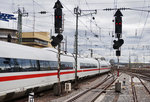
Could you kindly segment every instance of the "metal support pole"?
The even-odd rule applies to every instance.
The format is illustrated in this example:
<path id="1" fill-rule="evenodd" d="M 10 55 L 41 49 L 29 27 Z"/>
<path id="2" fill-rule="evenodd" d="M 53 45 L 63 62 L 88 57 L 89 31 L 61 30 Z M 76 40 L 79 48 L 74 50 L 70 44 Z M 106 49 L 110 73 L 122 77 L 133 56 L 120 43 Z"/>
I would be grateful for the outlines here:
<path id="1" fill-rule="evenodd" d="M 93 49 L 91 49 L 91 59 L 93 56 Z"/>
<path id="2" fill-rule="evenodd" d="M 130 51 L 129 54 L 129 69 L 131 69 L 131 60 Z"/>
<path id="3" fill-rule="evenodd" d="M 90 56 L 92 59 L 93 55 L 93 49 L 89 49 L 90 51 Z"/>
<path id="4" fill-rule="evenodd" d="M 18 32 L 18 43 L 21 44 L 22 42 L 22 13 L 20 9 L 18 9 L 18 24 L 17 28 Z"/>
<path id="5" fill-rule="evenodd" d="M 23 13 L 19 7 L 17 12 L 18 14 L 18 22 L 17 26 L 18 34 L 18 43 L 21 44 L 22 42 L 22 17 L 24 17 L 28 16 L 28 13 L 26 12 L 24 8 L 23 9 Z"/>
<path id="6" fill-rule="evenodd" d="M 61 46 L 60 42 L 63 40 L 63 36 L 60 34 L 63 32 L 62 29 L 62 21 L 59 19 L 56 19 L 57 18 L 58 18 L 57 15 L 58 16 L 62 17 L 62 9 L 63 7 L 60 1 L 58 0 L 57 1 L 54 6 L 53 8 L 55 9 L 54 15 L 57 16 L 55 17 L 55 29 L 55 33 L 59 33 L 58 34 L 55 38 L 59 39 L 55 41 L 54 39 L 53 39 L 56 44 L 56 45 L 54 43 L 54 47 L 55 45 L 56 47 L 58 43 L 58 55 L 57 53 L 58 61 L 58 69 L 57 74 L 58 82 L 56 86 L 57 86 L 56 88 L 55 85 L 54 85 L 54 89 L 56 89 L 57 91 L 57 92 L 54 90 L 54 93 L 55 91 L 58 96 L 61 94 L 61 89 L 60 74 L 61 63 L 60 56 L 61 58 L 60 54 L 61 50 Z M 53 46 L 53 44 L 51 45 Z"/>
<path id="7" fill-rule="evenodd" d="M 94 12 L 95 13 L 90 13 L 82 15 L 81 14 L 82 9 L 81 11 L 78 6 L 75 8 L 74 9 L 74 14 L 76 14 L 76 28 L 75 41 L 75 89 L 78 89 L 78 82 L 77 69 L 78 66 L 77 65 L 78 61 L 77 63 L 78 48 L 78 20 L 79 14 L 81 16 L 85 16 L 93 14 L 96 14 L 97 12 L 97 10 L 94 10 Z M 82 10 L 84 11 L 88 11 L 90 10 Z M 93 11 L 93 10 L 92 10 L 89 11 Z"/>
<path id="8" fill-rule="evenodd" d="M 60 56 L 60 49 L 61 51 L 60 47 L 61 49 L 61 44 L 58 44 L 58 75 L 57 73 L 58 77 L 58 95 L 62 94 L 61 93 L 61 89 L 60 78 L 60 69 L 61 65 Z"/>
<path id="9" fill-rule="evenodd" d="M 65 42 L 65 54 L 67 54 L 67 37 L 66 35 Z"/>
<path id="10" fill-rule="evenodd" d="M 79 7 L 76 8 L 76 14 L 75 12 L 76 16 L 76 28 L 75 41 L 75 86 L 76 90 L 78 87 L 78 83 L 77 70 L 77 66 L 78 68 L 77 63 L 79 62 L 77 62 L 78 48 L 78 23 L 79 11 Z"/>
<path id="11" fill-rule="evenodd" d="M 35 1 L 33 0 L 33 37 L 35 34 Z"/>
<path id="12" fill-rule="evenodd" d="M 119 55 L 118 57 L 118 64 L 117 73 L 117 77 L 119 77 Z"/>

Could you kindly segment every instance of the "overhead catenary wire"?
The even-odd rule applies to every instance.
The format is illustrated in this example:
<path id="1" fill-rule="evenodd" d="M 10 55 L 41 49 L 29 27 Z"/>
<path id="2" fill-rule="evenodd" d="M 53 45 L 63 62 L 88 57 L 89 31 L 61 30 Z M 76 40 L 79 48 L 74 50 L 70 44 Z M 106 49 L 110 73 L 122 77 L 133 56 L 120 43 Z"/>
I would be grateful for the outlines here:
<path id="1" fill-rule="evenodd" d="M 83 21 L 79 19 L 79 22 L 83 24 L 84 25 L 86 29 L 90 31 L 90 29 Z M 66 6 L 62 3 L 65 8 L 75 17 L 74 13 Z M 111 29 L 109 28 L 103 28 L 105 29 Z M 91 34 L 96 35 L 94 33 Z M 98 28 L 99 26 L 97 24 Z M 101 28 L 102 28 L 104 27 L 100 27 Z M 92 21 L 92 23 L 93 23 L 93 22 Z M 95 25 L 96 25 L 96 24 L 95 23 Z"/>
<path id="2" fill-rule="evenodd" d="M 138 36 L 138 34 L 137 30 L 141 23 L 142 17 L 144 11 L 141 11 L 139 19 L 139 22 L 136 29 L 135 30 L 135 36 Z M 140 8 L 143 10 L 145 5 L 145 0 L 144 0 L 143 5 L 144 6 Z"/>
<path id="3" fill-rule="evenodd" d="M 142 16 L 143 14 L 143 10 L 140 15 L 139 21 L 139 25 L 138 26 L 140 25 Z M 144 1 L 143 5 L 142 10 L 144 9 L 145 1 L 145 0 Z"/>
<path id="4" fill-rule="evenodd" d="M 94 22 L 89 18 L 86 18 L 90 20 L 90 24 L 93 23 L 94 23 L 94 24 L 98 29 L 99 30 L 102 28 L 100 27 L 99 27 L 95 19 Z M 85 0 L 85 2 L 89 10 L 90 10 L 89 4 L 88 4 L 87 0 Z M 101 40 L 101 32 L 99 32 L 100 34 L 98 36 L 100 37 L 100 41 Z M 90 27 L 90 32 L 94 33 L 93 32 L 92 29 Z M 87 39 L 90 40 L 89 38 L 85 38 L 86 41 Z M 102 43 L 104 44 L 102 41 L 99 42 Z M 94 34 L 95 37 L 97 34 Z M 90 11 L 90 13 L 91 13 L 91 12 Z M 91 16 L 92 18 L 92 15 Z M 87 36 L 86 35 L 86 37 L 87 37 Z M 105 43 L 105 45 L 106 45 L 106 44 Z M 86 44 L 86 46 L 87 46 L 87 45 Z"/>
<path id="5" fill-rule="evenodd" d="M 84 25 L 87 30 L 91 31 L 89 27 L 81 20 L 79 18 L 79 22 L 83 24 L 81 25 Z M 65 8 L 74 16 L 75 16 L 73 12 L 66 6 L 62 3 Z M 90 32 L 94 35 L 97 33 Z M 102 42 L 100 42 L 104 44 L 106 43 Z M 80 35 L 79 34 L 79 36 L 80 36 Z M 108 47 L 108 49 L 109 49 L 109 48 Z"/>
<path id="6" fill-rule="evenodd" d="M 89 5 L 109 5 L 107 4 L 111 5 L 115 3 L 113 2 L 99 2 L 93 3 L 95 2 L 90 2 Z M 137 1 L 124 1 L 126 2 L 121 1 L 117 1 L 117 4 L 124 4 L 137 3 L 141 3 L 145 1 L 139 1 L 141 0 Z M 146 1 L 144 2 L 148 2 L 150 1 Z"/>
<path id="7" fill-rule="evenodd" d="M 147 1 L 145 2 L 146 3 L 148 2 L 148 0 L 142 0 L 141 2 L 140 0 L 137 0 L 133 2 L 133 1 L 120 1 L 118 0 L 118 4 L 124 3 L 125 2 L 125 3 L 135 3 L 138 2 L 138 3 L 144 3 L 144 1 Z M 85 23 L 85 25 L 82 24 L 81 22 L 80 22 L 82 24 L 81 26 L 83 25 L 83 27 L 85 27 L 86 30 L 88 30 L 88 32 L 90 32 L 90 30 L 87 29 L 85 26 L 86 25 L 89 28 L 89 26 L 81 19 L 83 21 L 83 23 Z M 138 11 L 138 8 L 140 9 L 140 7 L 137 7 L 137 8 L 131 8 L 130 10 L 132 10 L 132 9 L 137 9 L 132 11 Z M 143 6 L 142 10 L 144 8 L 149 8 L 149 6 Z M 91 32 L 90 37 L 91 35 L 93 36 L 93 35 L 95 35 L 97 32 L 95 34 L 93 34 L 95 32 L 93 31 L 93 33 Z M 110 31 L 112 28 L 111 29 L 105 29 L 105 28 L 102 28 L 102 29 L 105 29 L 106 32 L 107 30 Z M 97 25 L 93 23 L 98 23 L 96 21 L 92 22 L 92 24 Z M 67 19 L 65 19 L 67 21 L 70 19 L 70 17 L 67 18 Z M 90 5 L 91 6 L 91 3 L 88 2 L 88 5 Z M 83 5 L 82 3 L 84 3 L 80 1 L 80 4 Z M 40 22 L 40 21 L 37 21 L 38 19 L 36 19 L 36 22 Z M 45 9 L 39 5 L 39 7 Z M 74 22 L 72 19 L 70 22 Z M 145 28 L 144 28 L 143 33 L 144 33 L 145 30 Z M 109 4 L 113 4 L 113 2 Z M 37 6 L 38 4 L 35 3 Z M 99 10 L 102 10 L 102 9 L 99 9 Z M 142 12 L 145 12 L 145 11 L 142 11 Z M 146 12 L 149 12 L 149 11 L 146 11 Z M 38 18 L 37 15 L 36 18 Z M 36 2 L 38 1 L 35 0 Z M 51 12 L 52 14 L 53 12 Z M 87 1 L 87 0 L 84 0 Z M 70 9 L 69 7 L 68 8 Z M 126 36 L 126 35 L 123 35 Z M 70 2 L 70 0 L 69 1 Z M 87 5 L 87 4 L 85 3 Z M 39 17 L 39 18 L 41 18 Z M 95 38 L 97 38 L 95 37 Z M 72 1 L 73 1 L 73 0 Z M 77 2 L 77 1 L 76 1 Z M 100 2 L 101 3 L 101 2 Z M 97 3 L 96 3 L 97 4 Z M 71 10 L 72 11 L 72 10 Z M 73 14 L 74 15 L 74 14 Z M 44 22 L 45 23 L 45 22 Z M 50 24 L 51 25 L 51 24 Z M 73 25 L 72 25 L 73 26 Z M 141 40 L 142 40 L 142 39 Z"/>
<path id="8" fill-rule="evenodd" d="M 23 24 L 21 25 L 29 28 L 32 29 L 32 25 L 30 25 Z M 38 31 L 41 32 L 39 31 L 43 32 L 45 32 L 36 28 L 34 29 Z M 13 21 L 16 23 L 17 25 L 17 21 Z"/>
<path id="9" fill-rule="evenodd" d="M 149 15 L 149 13 L 148 11 L 145 22 L 144 23 L 143 28 L 141 32 L 140 37 L 138 43 L 139 41 L 138 45 L 139 45 L 143 36 L 143 34 L 145 27 L 146 26 Z"/>

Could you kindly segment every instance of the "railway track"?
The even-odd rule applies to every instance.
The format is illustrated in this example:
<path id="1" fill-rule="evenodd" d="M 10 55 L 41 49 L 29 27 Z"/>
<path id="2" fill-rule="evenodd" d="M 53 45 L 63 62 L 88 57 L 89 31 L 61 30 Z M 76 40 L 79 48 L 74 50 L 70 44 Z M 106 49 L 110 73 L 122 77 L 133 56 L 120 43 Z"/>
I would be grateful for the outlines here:
<path id="1" fill-rule="evenodd" d="M 121 69 L 120 71 L 122 71 L 131 76 L 139 77 L 140 78 L 149 82 L 150 82 L 150 74 L 149 71 L 150 73 L 149 69 L 147 72 L 147 70 L 145 71 L 137 69 L 131 70 L 133 69 L 125 70 Z"/>
<path id="2" fill-rule="evenodd" d="M 144 83 L 140 78 L 138 78 L 144 87 L 145 89 L 148 93 L 150 96 L 150 91 Z"/>
<path id="3" fill-rule="evenodd" d="M 67 93 L 65 92 L 60 96 L 56 96 L 53 94 L 53 90 L 51 88 L 50 90 L 46 90 L 42 92 L 38 93 L 36 93 L 34 97 L 35 101 L 40 102 L 49 102 L 49 100 L 54 100 L 58 98 L 64 97 L 70 94 L 71 93 Z M 95 82 L 93 82 L 100 78 L 103 80 L 104 79 L 108 78 L 108 75 L 104 74 L 100 76 L 95 76 L 80 80 L 79 83 L 79 85 L 81 88 L 82 91 L 83 86 L 87 84 L 92 83 L 92 82 L 96 83 L 99 81 Z M 29 97 L 21 97 L 21 98 L 13 100 L 11 101 L 14 102 L 27 102 L 28 98 Z M 72 86 L 74 86 L 74 83 L 72 83 Z M 60 102 L 60 101 L 61 100 L 57 101 Z M 54 101 L 55 102 L 58 100 Z M 87 89 L 87 86 L 86 87 Z"/>
<path id="4" fill-rule="evenodd" d="M 134 82 L 133 81 L 133 77 L 131 77 L 131 85 L 133 97 L 133 100 L 134 102 L 138 102 L 136 91 Z"/>
<path id="5" fill-rule="evenodd" d="M 150 82 L 150 76 L 149 76 L 145 73 L 139 73 L 131 72 L 133 73 L 129 72 L 129 76 L 130 75 L 140 78 L 149 82 Z"/>
<path id="6" fill-rule="evenodd" d="M 66 102 L 92 102 L 96 101 L 97 98 L 103 93 L 104 93 L 107 88 L 115 82 L 116 78 L 113 77 L 115 76 L 107 76 L 105 79 L 98 84 L 93 87 L 90 88 L 72 97 L 67 100 L 63 101 Z"/>
<path id="7" fill-rule="evenodd" d="M 140 76 L 136 76 L 139 81 L 139 82 L 136 87 L 135 83 L 133 81 L 133 77 L 131 77 L 131 84 L 133 97 L 133 101 L 136 102 L 148 102 L 146 101 L 150 99 L 149 97 L 150 95 L 150 90 L 149 89 L 144 83 L 141 79 Z M 140 84 L 140 88 L 139 86 Z M 145 92 L 144 90 L 145 88 Z"/>

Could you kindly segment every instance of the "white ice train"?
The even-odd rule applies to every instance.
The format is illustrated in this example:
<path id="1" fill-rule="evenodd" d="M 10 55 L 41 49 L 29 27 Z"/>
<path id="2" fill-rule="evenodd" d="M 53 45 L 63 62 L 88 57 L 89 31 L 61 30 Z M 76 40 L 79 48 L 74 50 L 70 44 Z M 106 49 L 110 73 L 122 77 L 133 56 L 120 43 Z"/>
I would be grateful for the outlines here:
<path id="1" fill-rule="evenodd" d="M 0 101 L 2 101 L 22 96 L 27 94 L 32 91 L 38 92 L 51 87 L 56 83 L 58 82 L 57 73 L 57 65 L 58 67 L 57 60 L 57 53 L 54 48 L 53 50 L 52 48 L 42 49 L 34 48 L 26 46 L 0 41 Z M 79 57 L 78 59 L 78 63 L 77 74 L 79 78 L 85 77 L 102 73 L 107 72 L 110 70 L 110 66 L 107 62 L 103 61 L 96 60 L 92 58 L 85 58 Z M 61 82 L 69 81 L 70 80 L 74 80 L 75 76 L 75 68 L 74 70 L 75 62 L 74 57 L 71 55 L 62 54 L 61 57 L 61 65 L 60 78 Z"/>

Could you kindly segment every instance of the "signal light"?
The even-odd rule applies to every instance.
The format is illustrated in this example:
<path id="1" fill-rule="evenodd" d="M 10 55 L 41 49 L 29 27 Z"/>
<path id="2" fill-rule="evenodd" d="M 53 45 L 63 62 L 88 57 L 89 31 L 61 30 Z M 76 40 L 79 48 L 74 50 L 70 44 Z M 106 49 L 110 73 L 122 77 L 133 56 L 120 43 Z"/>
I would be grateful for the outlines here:
<path id="1" fill-rule="evenodd" d="M 122 17 L 117 16 L 116 18 L 115 16 L 115 33 L 122 33 Z"/>
<path id="2" fill-rule="evenodd" d="M 113 48 L 115 49 L 119 49 L 119 47 L 121 47 L 124 42 L 124 40 L 122 39 L 117 40 L 119 41 L 114 40 Z"/>
<path id="3" fill-rule="evenodd" d="M 60 8 L 56 8 L 55 11 L 55 29 L 63 28 L 62 27 L 62 9 Z M 56 32 L 54 33 L 58 33 L 60 32 Z"/>
<path id="4" fill-rule="evenodd" d="M 60 1 L 58 0 L 57 1 L 54 6 L 53 8 L 55 9 L 54 14 L 54 18 L 55 22 L 54 25 L 55 29 L 55 33 L 61 33 L 61 29 L 59 28 L 62 28 L 62 9 L 63 7 Z"/>
<path id="5" fill-rule="evenodd" d="M 52 46 L 55 47 L 59 44 L 60 44 L 63 39 L 63 35 L 59 34 L 55 37 L 56 36 L 52 36 L 52 40 L 53 39 L 51 43 Z"/>

